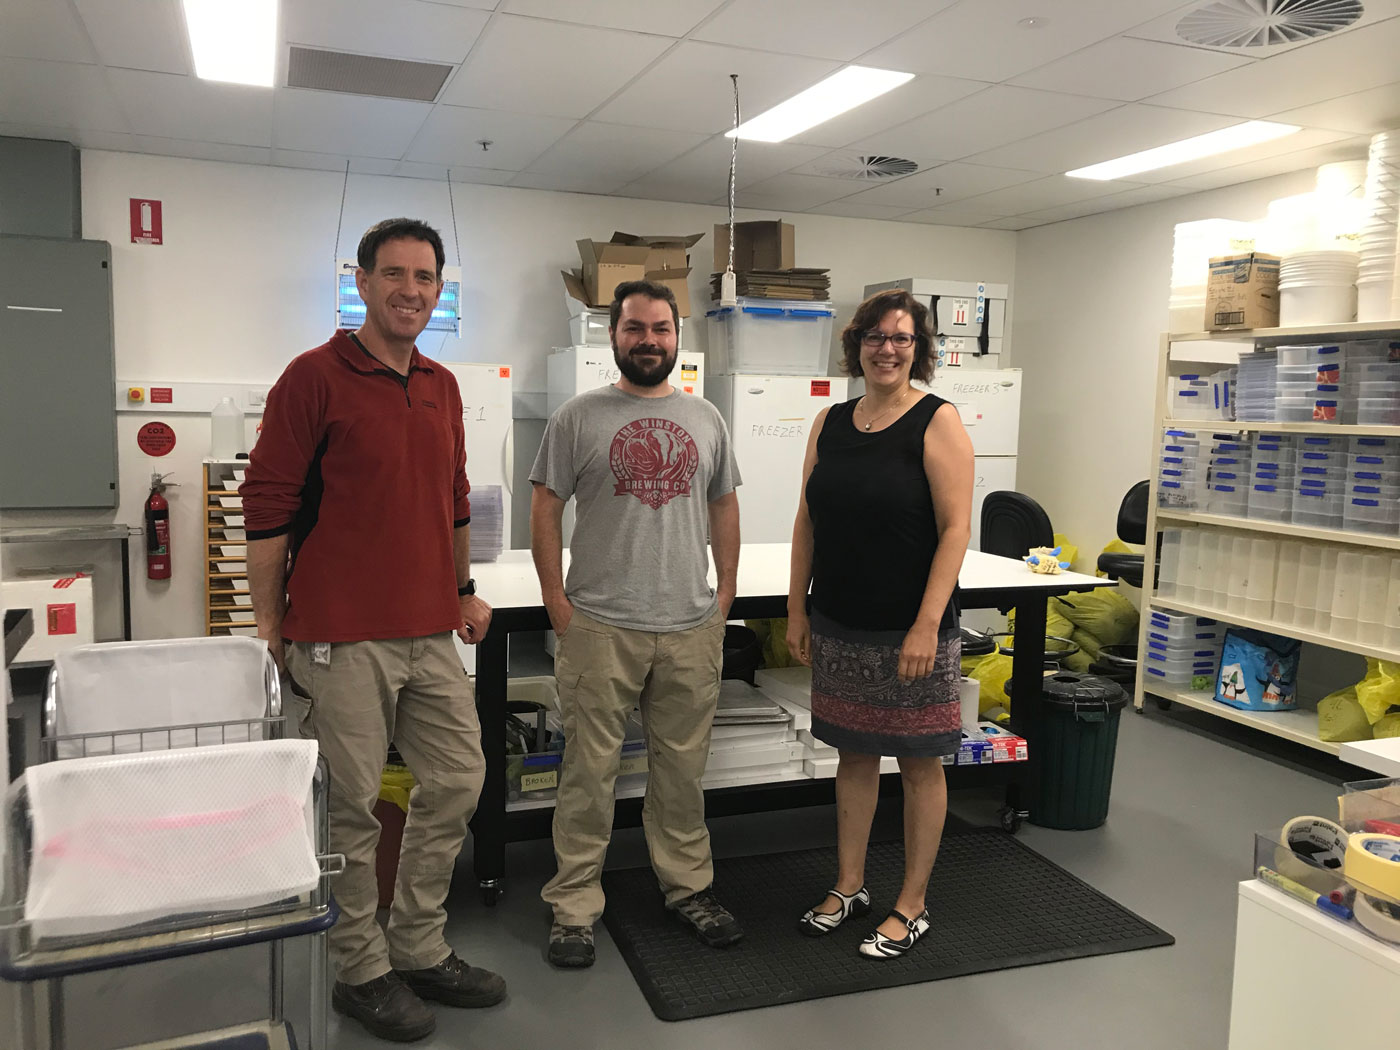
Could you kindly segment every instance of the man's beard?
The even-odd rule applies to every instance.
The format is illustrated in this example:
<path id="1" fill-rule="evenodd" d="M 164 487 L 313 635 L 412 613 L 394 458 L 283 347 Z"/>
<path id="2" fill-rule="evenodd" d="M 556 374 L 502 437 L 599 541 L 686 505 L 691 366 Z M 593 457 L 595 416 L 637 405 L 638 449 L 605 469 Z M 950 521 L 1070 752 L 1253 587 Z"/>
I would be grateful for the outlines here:
<path id="1" fill-rule="evenodd" d="M 674 368 L 677 359 L 676 355 L 667 356 L 665 351 L 654 343 L 638 344 L 630 353 L 623 353 L 614 341 L 613 346 L 615 362 L 623 376 L 634 385 L 645 387 L 655 387 L 666 381 Z M 659 362 L 655 365 L 644 364 L 635 359 L 632 355 L 642 349 L 654 350 L 659 355 Z"/>

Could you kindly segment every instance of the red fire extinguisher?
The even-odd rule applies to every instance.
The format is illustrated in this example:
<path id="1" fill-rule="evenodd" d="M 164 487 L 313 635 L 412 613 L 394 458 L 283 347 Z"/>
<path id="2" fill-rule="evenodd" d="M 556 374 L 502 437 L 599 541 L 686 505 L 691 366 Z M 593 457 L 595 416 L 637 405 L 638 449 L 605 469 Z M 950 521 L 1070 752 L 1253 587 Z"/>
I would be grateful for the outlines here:
<path id="1" fill-rule="evenodd" d="M 144 517 L 146 532 L 147 576 L 153 580 L 169 579 L 171 575 L 171 562 L 169 504 L 163 493 L 166 487 L 165 480 L 169 475 L 154 473 L 151 480 L 151 491 L 145 503 Z"/>

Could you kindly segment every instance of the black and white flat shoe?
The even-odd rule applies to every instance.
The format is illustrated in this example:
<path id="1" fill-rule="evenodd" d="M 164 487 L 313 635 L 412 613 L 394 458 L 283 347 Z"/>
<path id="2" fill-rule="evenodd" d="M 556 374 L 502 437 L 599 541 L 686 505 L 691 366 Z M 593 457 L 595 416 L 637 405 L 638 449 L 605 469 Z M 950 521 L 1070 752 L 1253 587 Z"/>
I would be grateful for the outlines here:
<path id="1" fill-rule="evenodd" d="M 845 895 L 834 889 L 829 891 L 830 895 L 837 898 L 841 906 L 837 913 L 823 913 L 813 909 L 806 912 L 801 919 L 799 925 L 801 932 L 805 935 L 814 937 L 828 934 L 835 930 L 851 915 L 862 916 L 869 913 L 871 906 L 869 892 L 865 886 L 852 895 Z"/>
<path id="2" fill-rule="evenodd" d="M 915 919 L 910 919 L 898 911 L 891 910 L 890 915 L 904 923 L 908 931 L 905 937 L 895 940 L 874 931 L 860 944 L 859 950 L 862 955 L 872 958 L 881 959 L 898 957 L 908 951 L 930 927 L 931 923 L 927 909 Z"/>

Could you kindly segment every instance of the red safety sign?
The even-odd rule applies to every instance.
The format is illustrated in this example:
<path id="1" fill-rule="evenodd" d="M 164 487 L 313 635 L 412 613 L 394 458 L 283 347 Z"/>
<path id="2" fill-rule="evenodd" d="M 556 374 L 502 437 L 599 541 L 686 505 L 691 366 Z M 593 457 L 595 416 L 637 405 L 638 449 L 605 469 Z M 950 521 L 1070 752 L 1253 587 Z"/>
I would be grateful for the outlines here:
<path id="1" fill-rule="evenodd" d="M 131 242 L 135 244 L 158 245 L 163 244 L 162 223 L 162 205 L 160 200 L 129 198 Z"/>
<path id="2" fill-rule="evenodd" d="M 176 436 L 173 428 L 162 422 L 152 422 L 140 427 L 137 436 L 138 447 L 147 455 L 159 457 L 169 454 L 176 446 Z"/>

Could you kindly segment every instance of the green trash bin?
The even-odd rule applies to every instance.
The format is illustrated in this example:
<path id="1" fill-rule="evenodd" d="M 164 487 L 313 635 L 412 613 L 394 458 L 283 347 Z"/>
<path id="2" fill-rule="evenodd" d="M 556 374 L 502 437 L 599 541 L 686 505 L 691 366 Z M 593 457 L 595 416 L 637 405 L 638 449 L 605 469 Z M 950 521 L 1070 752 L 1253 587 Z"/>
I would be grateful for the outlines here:
<path id="1" fill-rule="evenodd" d="M 1103 825 L 1108 813 L 1120 716 L 1129 698 L 1120 685 L 1103 677 L 1064 671 L 1044 678 L 1042 698 L 1043 709 L 1037 737 L 1029 746 L 1038 754 L 1030 797 L 1030 821 L 1038 826 L 1065 830 L 1087 830 Z"/>

